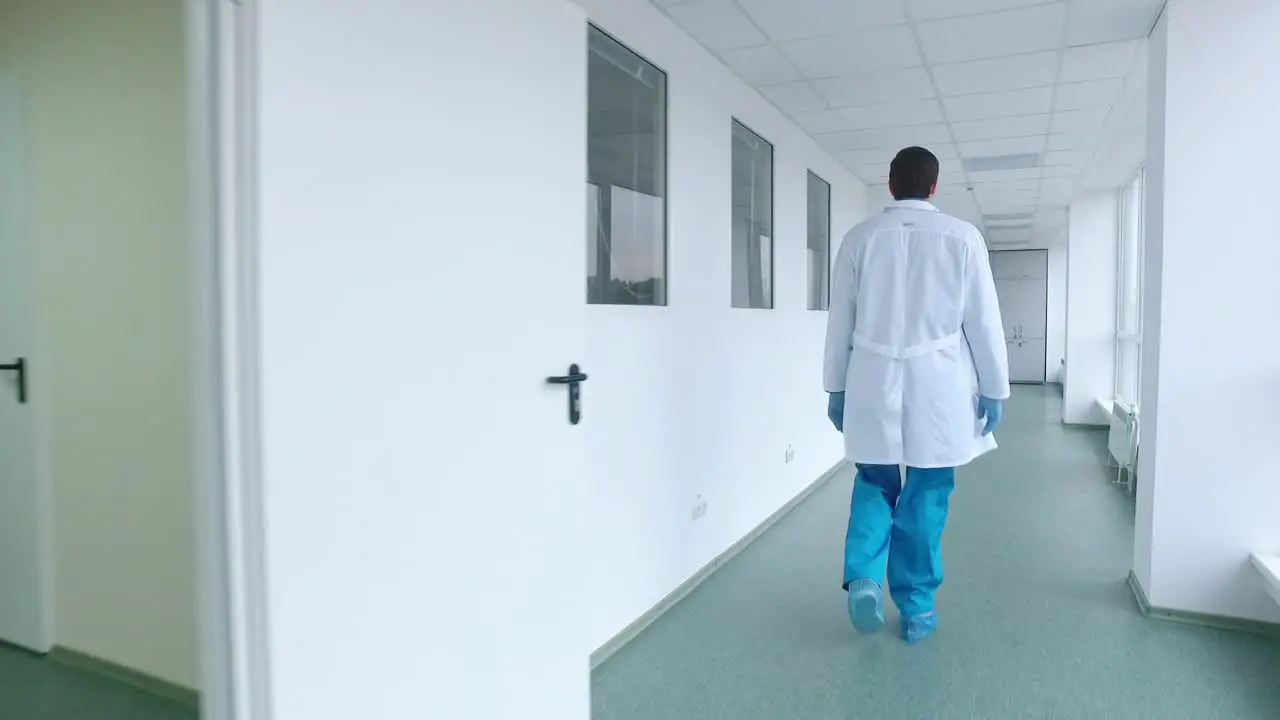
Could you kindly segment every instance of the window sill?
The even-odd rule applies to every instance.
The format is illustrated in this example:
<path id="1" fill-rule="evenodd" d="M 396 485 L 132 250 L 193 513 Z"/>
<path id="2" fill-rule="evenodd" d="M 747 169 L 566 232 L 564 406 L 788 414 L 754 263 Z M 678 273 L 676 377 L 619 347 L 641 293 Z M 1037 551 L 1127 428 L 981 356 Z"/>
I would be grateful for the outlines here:
<path id="1" fill-rule="evenodd" d="M 1269 594 L 1276 602 L 1280 604 L 1280 555 L 1272 555 L 1260 553 L 1252 553 L 1251 562 L 1261 575 L 1266 589 Z"/>

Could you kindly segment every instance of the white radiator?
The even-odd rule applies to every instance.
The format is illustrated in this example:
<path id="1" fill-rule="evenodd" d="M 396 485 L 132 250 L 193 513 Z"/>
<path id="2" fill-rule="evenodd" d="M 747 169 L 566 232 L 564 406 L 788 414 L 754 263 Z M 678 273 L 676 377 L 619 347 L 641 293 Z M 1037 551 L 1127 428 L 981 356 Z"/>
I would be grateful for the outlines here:
<path id="1" fill-rule="evenodd" d="M 1133 476 L 1136 464 L 1139 435 L 1139 417 L 1137 407 L 1121 399 L 1115 399 L 1112 404 L 1112 413 L 1108 441 L 1108 449 L 1117 466 L 1117 483 L 1126 481 L 1131 492 L 1133 487 Z"/>

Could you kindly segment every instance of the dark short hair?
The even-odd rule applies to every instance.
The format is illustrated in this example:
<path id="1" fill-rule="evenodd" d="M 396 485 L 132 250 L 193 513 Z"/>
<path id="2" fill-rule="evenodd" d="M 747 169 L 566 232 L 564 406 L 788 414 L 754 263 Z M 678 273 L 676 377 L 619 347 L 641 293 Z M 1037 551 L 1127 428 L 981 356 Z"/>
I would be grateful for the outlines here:
<path id="1" fill-rule="evenodd" d="M 928 200 L 939 178 L 939 162 L 936 156 L 925 148 L 912 146 L 899 151 L 891 163 L 890 172 L 890 185 L 895 200 Z"/>

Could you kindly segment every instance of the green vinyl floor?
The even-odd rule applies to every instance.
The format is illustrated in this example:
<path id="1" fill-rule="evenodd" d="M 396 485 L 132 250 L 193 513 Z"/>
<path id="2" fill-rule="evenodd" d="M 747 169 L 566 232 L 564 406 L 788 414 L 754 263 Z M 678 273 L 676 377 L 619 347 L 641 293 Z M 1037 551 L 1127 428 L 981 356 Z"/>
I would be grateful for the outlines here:
<path id="1" fill-rule="evenodd" d="M 844 471 L 594 672 L 592 683 L 593 720 L 664 720 L 1025 719 L 1280 720 L 1280 642 L 1250 635 L 1144 619 L 1125 584 L 1132 558 L 1133 504 L 1125 493 L 1110 484 L 1105 462 L 1105 431 L 1063 428 L 1060 396 L 1051 388 L 1025 387 L 1016 390 L 999 435 L 1001 449 L 960 470 L 944 544 L 945 582 L 939 594 L 940 630 L 920 646 L 908 647 L 891 632 L 872 637 L 856 636 L 848 624 L 840 583 L 842 547 L 853 475 Z"/>
<path id="2" fill-rule="evenodd" d="M 5 646 L 0 646 L 0 720 L 196 720 L 198 712 L 193 708 L 137 690 L 120 682 Z"/>

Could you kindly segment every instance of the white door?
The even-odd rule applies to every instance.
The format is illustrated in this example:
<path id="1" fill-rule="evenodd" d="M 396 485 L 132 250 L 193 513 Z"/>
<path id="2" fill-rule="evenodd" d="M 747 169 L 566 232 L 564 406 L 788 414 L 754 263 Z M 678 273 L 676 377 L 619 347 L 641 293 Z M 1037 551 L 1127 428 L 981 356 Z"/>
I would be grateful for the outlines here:
<path id="1" fill-rule="evenodd" d="M 41 400 L 31 389 L 35 330 L 32 272 L 33 267 L 25 224 L 25 168 L 19 87 L 14 77 L 0 74 L 0 641 L 42 652 L 49 650 L 49 641 L 44 622 L 43 591 L 42 532 L 45 506 L 38 472 L 35 403 Z"/>
<path id="2" fill-rule="evenodd" d="M 264 473 L 272 700 L 277 719 L 323 717 L 588 720 L 589 712 L 589 510 L 585 436 L 598 408 L 592 378 L 581 386 L 581 423 L 571 423 L 570 384 L 548 378 L 593 370 L 586 352 L 587 282 L 587 17 L 570 0 L 379 0 L 370 2 L 261 2 L 257 74 L 259 137 Z"/>
<path id="3" fill-rule="evenodd" d="M 1044 381 L 1047 344 L 1046 321 L 1047 283 L 1044 278 L 1036 279 L 997 279 L 996 284 L 1009 354 L 1010 378 L 1011 382 L 1038 383 Z"/>
<path id="4" fill-rule="evenodd" d="M 1047 345 L 1047 251 L 1030 251 L 1004 251 L 991 253 L 991 262 L 1004 326 L 1009 358 L 1011 382 L 1044 383 Z"/>

